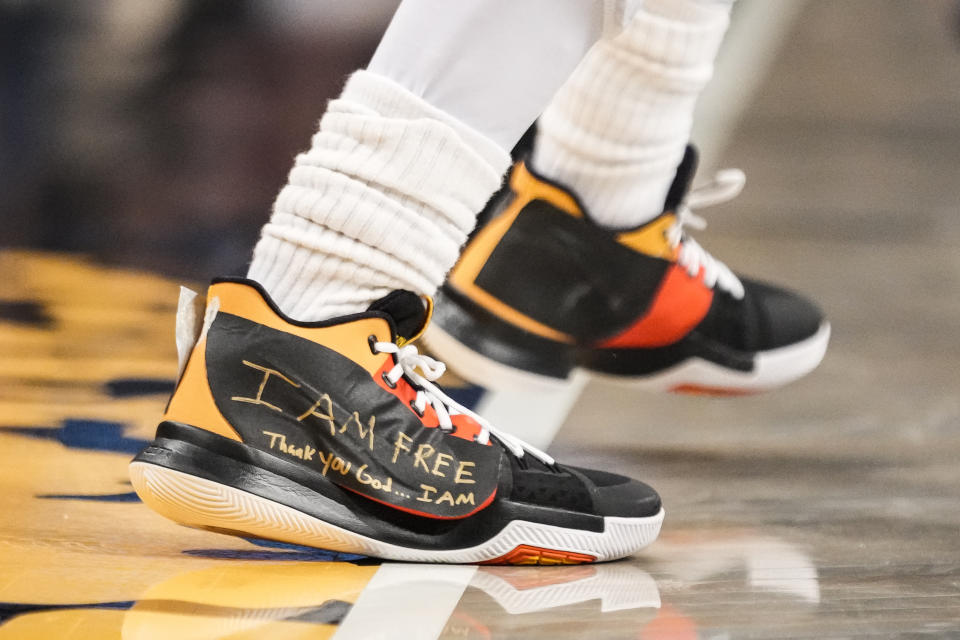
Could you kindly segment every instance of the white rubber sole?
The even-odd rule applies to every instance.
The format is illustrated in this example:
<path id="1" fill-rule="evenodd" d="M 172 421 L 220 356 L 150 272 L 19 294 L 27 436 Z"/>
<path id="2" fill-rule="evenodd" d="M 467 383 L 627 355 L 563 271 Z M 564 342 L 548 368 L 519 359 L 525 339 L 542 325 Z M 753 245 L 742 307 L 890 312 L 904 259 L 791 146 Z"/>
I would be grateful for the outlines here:
<path id="1" fill-rule="evenodd" d="M 794 381 L 808 374 L 819 365 L 825 355 L 831 332 L 830 324 L 824 322 L 813 336 L 789 346 L 756 353 L 753 371 L 747 372 L 736 371 L 700 358 L 690 358 L 654 375 L 644 376 L 619 376 L 581 369 L 591 376 L 621 385 L 652 392 L 678 392 L 729 395 L 757 393 L 774 389 Z M 486 388 L 494 390 L 527 390 L 533 392 L 556 392 L 567 388 L 569 378 L 561 379 L 537 374 L 513 368 L 493 360 L 464 345 L 435 324 L 431 324 L 423 338 L 428 349 L 439 359 L 447 363 L 458 375 Z"/>
<path id="2" fill-rule="evenodd" d="M 241 490 L 150 463 L 131 462 L 130 477 L 135 490 L 146 505 L 165 517 L 190 527 L 219 530 L 307 546 L 402 561 L 446 563 L 479 563 L 501 559 L 521 547 L 529 547 L 547 552 L 544 558 L 555 558 L 570 554 L 595 557 L 595 561 L 613 560 L 630 555 L 652 543 L 659 534 L 665 511 L 646 518 L 604 518 L 604 532 L 592 532 L 521 521 L 512 521 L 488 541 L 473 547 L 451 550 L 441 550 L 410 548 L 379 541 L 344 529 L 286 506 Z"/>
<path id="3" fill-rule="evenodd" d="M 813 336 L 792 345 L 756 353 L 753 371 L 743 372 L 729 369 L 700 358 L 691 358 L 653 376 L 631 378 L 590 372 L 595 376 L 617 384 L 623 384 L 653 392 L 671 392 L 747 394 L 772 390 L 798 380 L 816 368 L 824 357 L 829 341 L 831 330 L 829 323 L 823 323 Z"/>

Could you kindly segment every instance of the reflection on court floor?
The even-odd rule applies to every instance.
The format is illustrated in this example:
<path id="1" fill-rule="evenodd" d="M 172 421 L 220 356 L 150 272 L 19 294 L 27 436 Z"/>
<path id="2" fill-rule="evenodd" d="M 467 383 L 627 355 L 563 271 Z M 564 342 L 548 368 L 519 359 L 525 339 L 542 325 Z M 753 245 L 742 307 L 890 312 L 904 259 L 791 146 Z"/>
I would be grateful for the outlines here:
<path id="1" fill-rule="evenodd" d="M 365 557 L 255 540 L 245 540 L 179 527 L 153 514 L 138 501 L 127 480 L 126 462 L 149 439 L 176 372 L 176 355 L 171 335 L 177 284 L 152 275 L 108 268 L 76 257 L 11 252 L 0 254 L 3 278 L 0 291 L 0 416 L 0 498 L 5 516 L 0 531 L 0 638 L 325 638 L 404 638 L 583 637 L 587 628 L 594 637 L 696 637 L 697 621 L 678 607 L 663 604 L 658 580 L 670 585 L 686 580 L 702 582 L 712 574 L 746 571 L 753 589 L 780 593 L 801 602 L 816 602 L 816 571 L 788 544 L 738 533 L 723 542 L 667 536 L 658 551 L 645 560 L 576 567 L 473 567 L 382 564 Z M 802 572 L 808 580 L 798 589 L 783 571 Z"/>
<path id="2" fill-rule="evenodd" d="M 0 251 L 0 511 L 0 638 L 158 638 L 182 640 L 222 638 L 625 638 L 828 637 L 869 633 L 891 636 L 917 629 L 943 635 L 960 632 L 957 564 L 949 559 L 957 541 L 936 534 L 940 526 L 900 517 L 897 504 L 861 492 L 857 483 L 830 482 L 836 495 L 821 497 L 812 470 L 781 473 L 782 462 L 730 455 L 644 458 L 648 472 L 671 481 L 665 485 L 678 507 L 659 541 L 641 554 L 622 562 L 585 566 L 511 567 L 435 566 L 380 562 L 360 556 L 234 537 L 180 527 L 151 512 L 137 500 L 127 478 L 127 461 L 150 438 L 177 371 L 172 329 L 178 284 L 153 275 L 105 267 L 79 257 Z M 632 465 L 620 453 L 598 450 L 592 454 L 609 466 Z M 710 486 L 720 478 L 728 497 L 722 502 Z M 863 460 L 849 470 L 854 478 L 872 468 Z M 805 482 L 790 484 L 792 475 L 803 472 Z M 954 522 L 945 510 L 936 521 Z M 954 504 L 947 497 L 927 504 Z"/>

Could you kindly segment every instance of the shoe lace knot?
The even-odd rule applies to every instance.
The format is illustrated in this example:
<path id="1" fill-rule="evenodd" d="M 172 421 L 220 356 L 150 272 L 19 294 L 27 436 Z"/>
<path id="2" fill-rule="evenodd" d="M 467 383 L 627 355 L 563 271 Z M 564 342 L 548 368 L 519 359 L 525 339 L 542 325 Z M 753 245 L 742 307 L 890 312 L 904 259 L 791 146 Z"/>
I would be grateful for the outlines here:
<path id="1" fill-rule="evenodd" d="M 745 175 L 740 169 L 724 169 L 717 172 L 711 181 L 692 190 L 677 209 L 676 221 L 667 231 L 667 238 L 673 248 L 679 248 L 678 264 L 686 268 L 690 276 L 696 276 L 703 268 L 703 280 L 705 285 L 711 288 L 718 286 L 727 291 L 737 299 L 742 299 L 745 293 L 743 285 L 737 276 L 722 262 L 715 258 L 686 233 L 686 228 L 701 230 L 706 229 L 707 222 L 693 210 L 724 203 L 734 198 L 742 191 L 746 180 Z"/>
<path id="2" fill-rule="evenodd" d="M 472 411 L 464 407 L 448 396 L 434 381 L 440 378 L 446 370 L 445 364 L 425 354 L 419 353 L 417 347 L 411 344 L 400 346 L 392 342 L 371 342 L 372 349 L 377 352 L 388 353 L 395 355 L 395 366 L 383 375 L 385 381 L 392 387 L 404 376 L 412 383 L 417 393 L 410 406 L 421 416 L 424 412 L 427 404 L 433 407 L 438 419 L 439 428 L 447 432 L 453 431 L 452 415 L 465 415 L 471 418 L 481 427 L 475 439 L 479 444 L 487 444 L 491 436 L 496 437 L 499 442 L 517 458 L 521 458 L 528 452 L 547 465 L 554 465 L 554 459 L 544 452 L 516 437 L 495 427 L 490 423 Z"/>

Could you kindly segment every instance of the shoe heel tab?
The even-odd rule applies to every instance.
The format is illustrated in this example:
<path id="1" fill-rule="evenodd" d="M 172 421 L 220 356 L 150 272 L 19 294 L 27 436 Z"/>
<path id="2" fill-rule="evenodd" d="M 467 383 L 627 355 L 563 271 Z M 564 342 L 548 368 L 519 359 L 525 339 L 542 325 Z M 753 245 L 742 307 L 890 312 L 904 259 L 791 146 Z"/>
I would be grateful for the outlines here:
<path id="1" fill-rule="evenodd" d="M 177 381 L 181 379 L 191 354 L 201 337 L 206 314 L 204 300 L 199 293 L 181 285 L 179 295 L 175 329 L 175 339 L 178 356 L 178 370 Z"/>

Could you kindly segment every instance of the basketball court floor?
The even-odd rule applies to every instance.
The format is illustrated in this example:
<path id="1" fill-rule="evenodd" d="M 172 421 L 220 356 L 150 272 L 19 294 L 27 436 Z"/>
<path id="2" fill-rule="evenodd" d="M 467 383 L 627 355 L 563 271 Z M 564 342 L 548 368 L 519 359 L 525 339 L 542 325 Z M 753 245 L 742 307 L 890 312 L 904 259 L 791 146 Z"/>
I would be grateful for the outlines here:
<path id="1" fill-rule="evenodd" d="M 951 1 L 813 0 L 784 27 L 776 56 L 724 148 L 723 165 L 742 166 L 750 181 L 742 198 L 713 212 L 702 243 L 739 271 L 790 285 L 819 300 L 833 323 L 834 337 L 823 365 L 809 377 L 777 393 L 736 399 L 647 395 L 589 381 L 549 448 L 563 460 L 641 477 L 661 491 L 667 511 L 663 534 L 651 547 L 626 561 L 581 566 L 481 567 L 403 564 L 180 528 L 140 504 L 127 479 L 127 461 L 150 439 L 177 372 L 172 328 L 179 282 L 126 266 L 101 264 L 93 257 L 4 249 L 0 260 L 0 638 L 174 638 L 817 638 L 960 637 L 960 151 L 960 60 Z"/>

